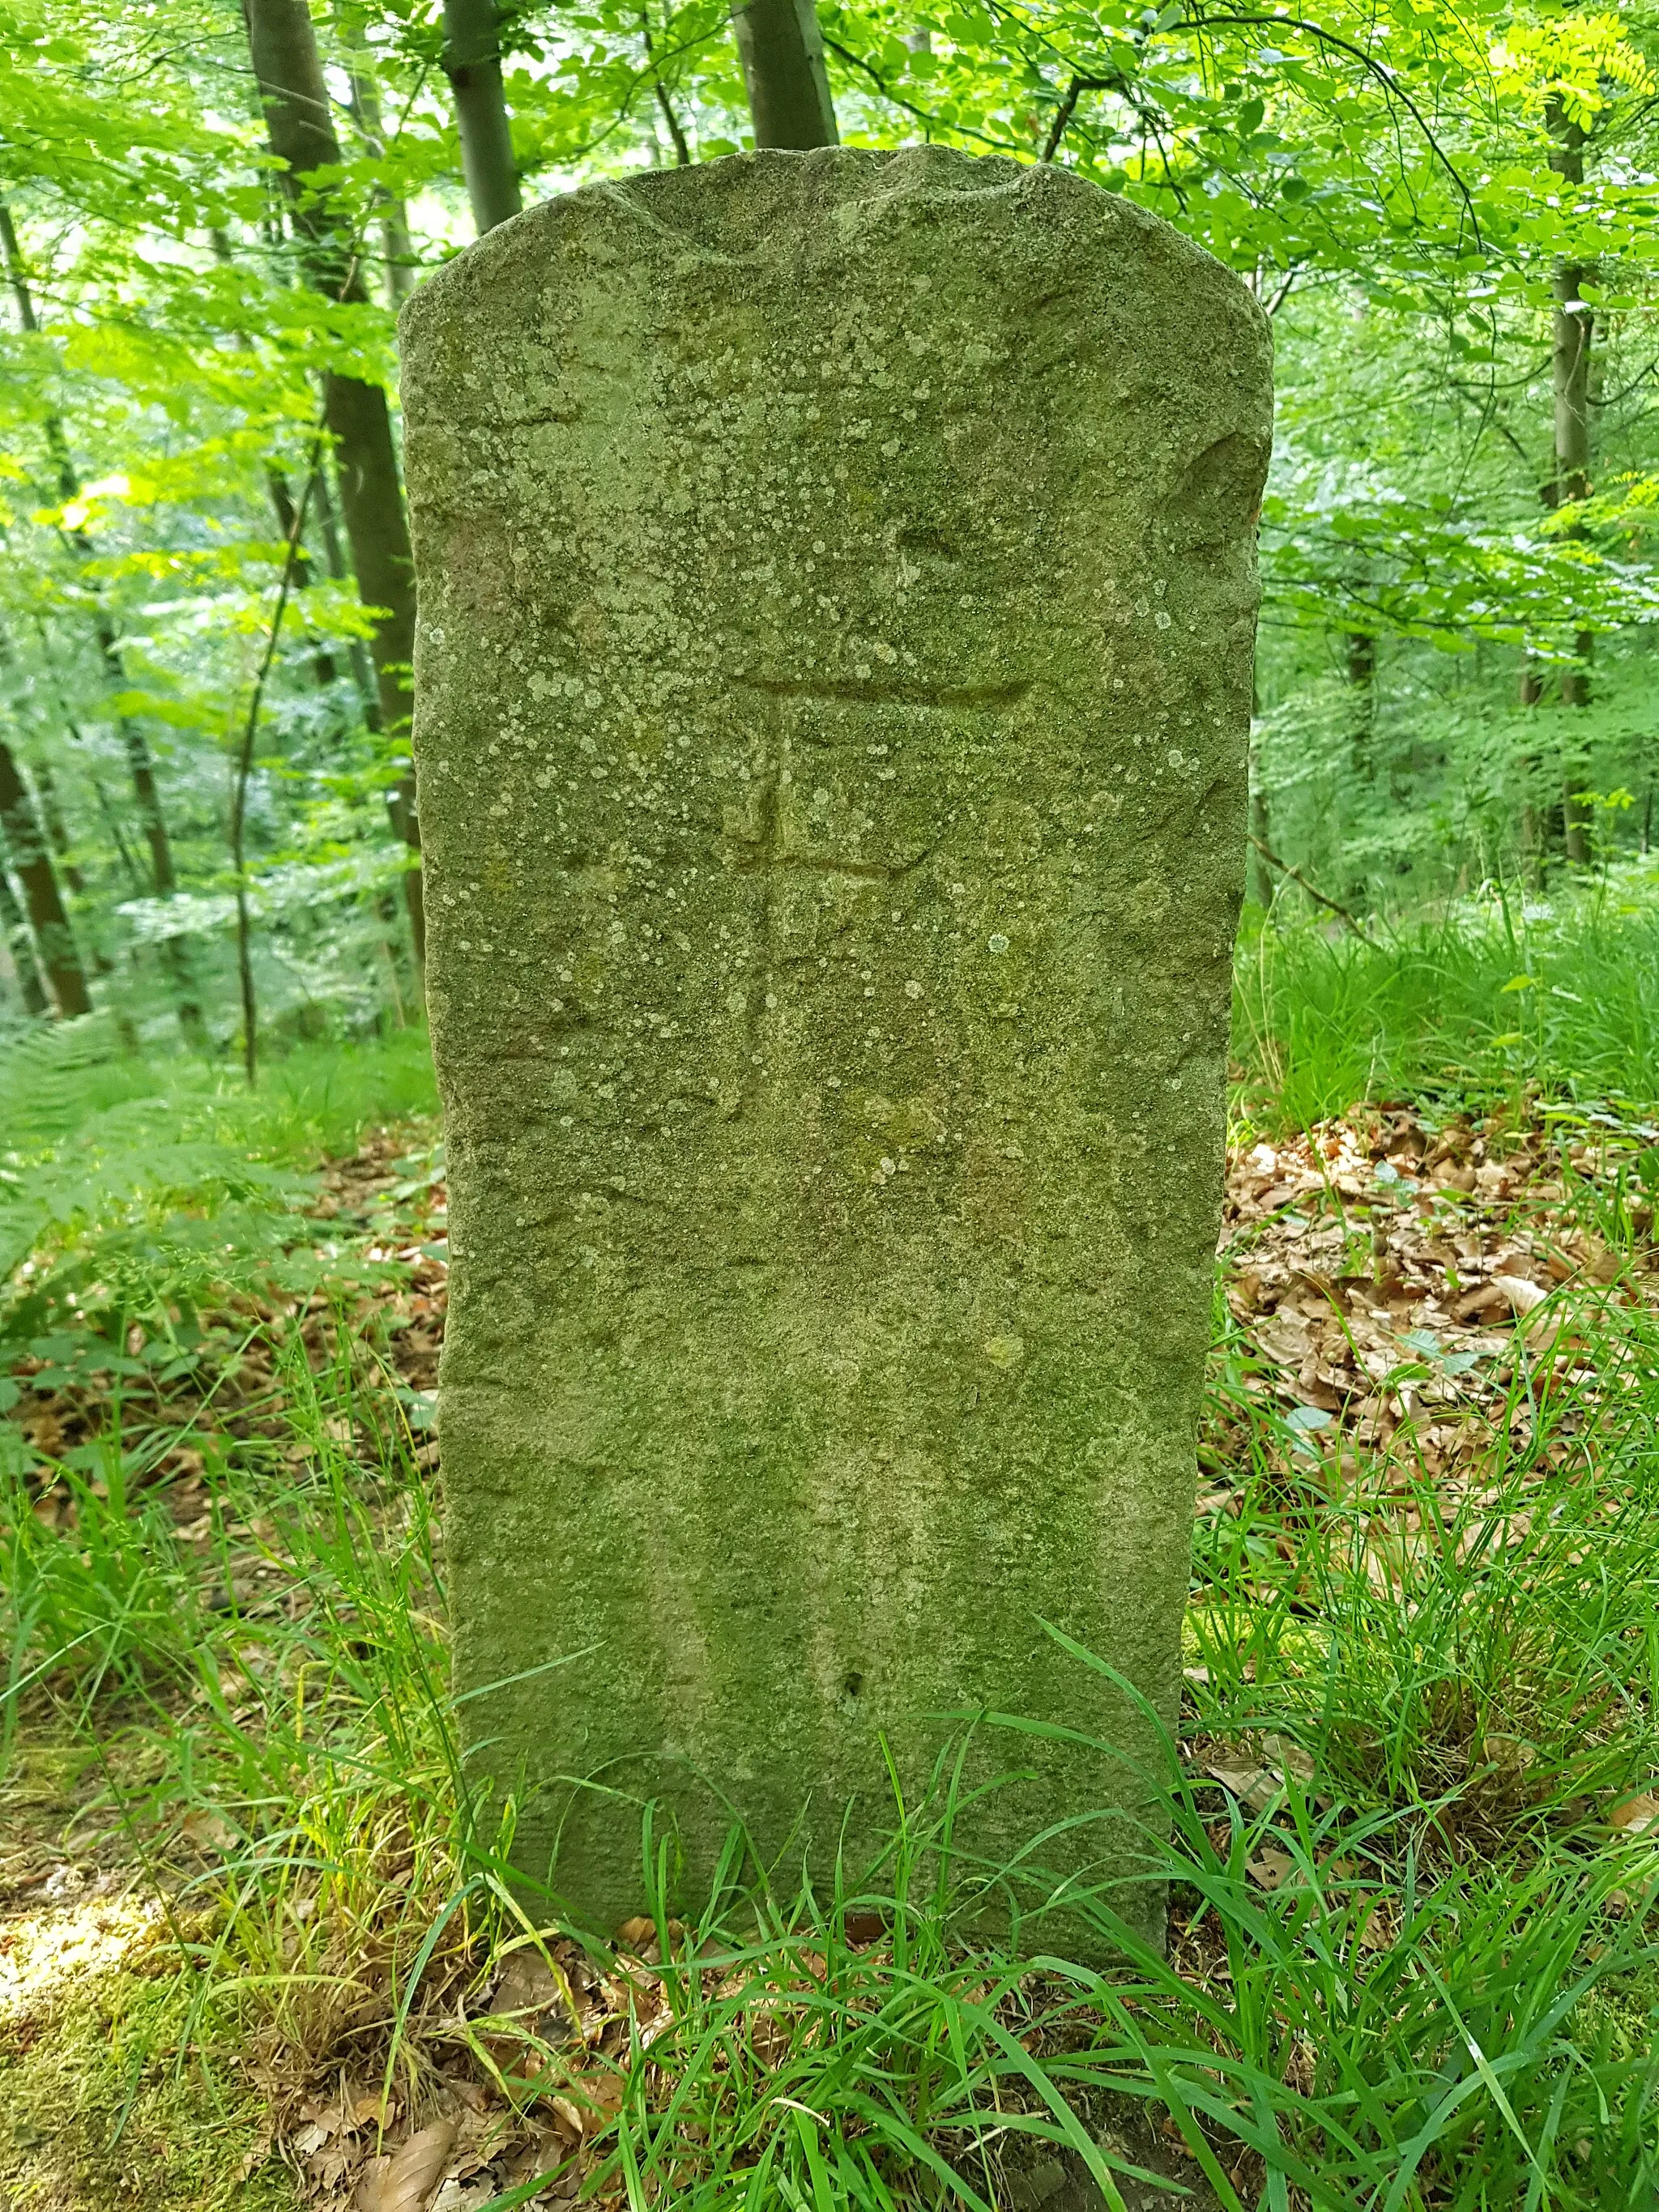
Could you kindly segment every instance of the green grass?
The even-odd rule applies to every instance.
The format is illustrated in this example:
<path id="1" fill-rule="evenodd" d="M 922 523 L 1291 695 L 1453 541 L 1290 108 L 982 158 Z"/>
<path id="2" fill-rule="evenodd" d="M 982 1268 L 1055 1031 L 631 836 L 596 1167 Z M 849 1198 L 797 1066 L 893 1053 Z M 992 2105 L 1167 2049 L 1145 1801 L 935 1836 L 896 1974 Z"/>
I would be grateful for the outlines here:
<path id="1" fill-rule="evenodd" d="M 1516 1358 L 1476 1487 L 1448 1500 L 1402 1445 L 1370 1466 L 1386 1519 L 1248 1387 L 1250 1346 L 1219 1307 L 1212 1401 L 1236 1435 L 1234 1509 L 1200 1525 L 1188 1627 L 1188 1709 L 1160 1779 L 1168 1829 L 1146 1839 L 1173 1899 L 1169 1956 L 1142 1944 L 1102 1894 L 1070 1895 L 1054 1920 L 1033 1869 L 978 1867 L 954 1850 L 950 1751 L 877 1869 L 847 1870 L 842 1891 L 732 1884 L 671 1923 L 657 1833 L 641 1835 L 642 1888 L 659 1881 L 648 1971 L 583 1955 L 506 1880 L 511 1820 L 485 1809 L 459 1756 L 447 1687 L 441 1552 L 432 1502 L 361 1290 L 337 1276 L 334 1325 L 271 1344 L 282 1432 L 202 1437 L 210 1531 L 187 1541 L 149 1480 L 158 1445 L 118 1419 L 67 1473 L 73 1516 L 42 1520 L 21 1457 L 0 1471 L 0 1618 L 9 1656 L 4 1741 L 98 1739 L 103 1813 L 167 1893 L 173 1925 L 132 1989 L 76 2005 L 28 2051 L 0 2045 L 0 2101 L 30 2095 L 94 2019 L 121 2019 L 122 2080 L 245 2120 L 249 2063 L 279 2127 L 343 2074 L 419 2118 L 442 2071 L 468 2068 L 513 2110 L 550 2087 L 586 2128 L 589 2198 L 685 2212 L 1014 2205 L 1057 2160 L 1130 2203 L 1143 2166 L 1233 2212 L 1645 2212 L 1659 2191 L 1659 1859 L 1610 1815 L 1659 1778 L 1659 1321 L 1638 1310 L 1586 1303 L 1576 1365 Z M 1659 1098 L 1649 1012 L 1659 1000 L 1654 919 L 1601 893 L 1525 927 L 1492 914 L 1369 949 L 1288 930 L 1250 947 L 1241 966 L 1239 1030 L 1251 1115 L 1305 1121 L 1370 1093 L 1504 1102 L 1534 1086 L 1583 1100 Z M 60 1099 L 12 1123 L 13 1158 L 58 1170 L 116 1155 L 118 1132 L 201 1147 L 191 1173 L 90 1176 L 86 1203 L 53 1212 L 34 1238 L 60 1332 L 99 1331 L 106 1358 L 136 1313 L 177 1307 L 213 1275 L 277 1266 L 299 1231 L 294 1176 L 372 1123 L 431 1107 L 416 1045 L 294 1055 L 252 1101 L 211 1071 L 67 1066 Z M 49 2186 L 53 2142 L 0 2145 L 0 2197 L 88 2209 L 120 2160 L 118 2100 L 93 2099 L 60 2196 Z M 606 2030 L 578 2048 L 541 2013 L 486 2011 L 495 1971 L 515 1953 L 584 1986 Z M 1017 1937 L 989 1942 L 977 1905 L 988 1885 L 1023 1898 Z M 1639 1233 L 1623 1195 L 1599 1195 L 1601 1231 L 1625 1255 Z M 179 2169 L 156 2203 L 216 2204 L 215 2182 Z M 569 2118 L 541 2141 L 552 2166 L 578 2139 Z M 179 1224 L 207 1224 L 216 1260 Z"/>
<path id="2" fill-rule="evenodd" d="M 1173 1882 L 1180 1938 L 1171 1960 L 1142 1946 L 1102 1895 L 1066 1900 L 1125 1962 L 1105 1972 L 1053 1954 L 1035 1880 L 1019 1945 L 1003 1950 L 973 1931 L 982 1885 L 1011 1877 L 950 1856 L 948 1780 L 896 1830 L 884 1869 L 846 1896 L 726 1891 L 677 1940 L 663 1900 L 660 1977 L 637 1990 L 638 2027 L 602 2060 L 551 2041 L 536 2053 L 574 2101 L 605 2114 L 598 2172 L 643 2204 L 994 2205 L 1034 2156 L 1070 2149 L 1110 2192 L 1167 2119 L 1218 2203 L 1352 2207 L 1645 2206 L 1659 2178 L 1652 1845 L 1613 1836 L 1607 1808 L 1650 1770 L 1653 1567 L 1642 1543 L 1656 1470 L 1636 1452 L 1519 1552 L 1453 1543 L 1381 1587 L 1339 1518 L 1272 1568 L 1284 1516 L 1266 1470 L 1199 1557 L 1194 1633 L 1210 1678 L 1192 1725 L 1229 1739 L 1292 1736 L 1308 1759 L 1255 1811 L 1169 1765 L 1169 1835 L 1147 1845 Z M 343 1351 L 320 1376 L 292 1358 L 293 1427 L 310 1454 L 301 1474 L 228 1468 L 219 1510 L 228 1526 L 258 1509 L 270 1592 L 222 1611 L 181 1598 L 165 1628 L 111 1590 L 127 1629 L 124 1732 L 147 1742 L 152 1780 L 120 1798 L 136 1833 L 215 1836 L 210 1864 L 174 1891 L 187 1925 L 167 2042 L 222 2070 L 247 2051 L 291 2098 L 344 2067 L 417 2105 L 433 2067 L 470 2043 L 500 2079 L 526 2079 L 535 2032 L 457 2022 L 457 1998 L 531 1932 L 453 1751 L 426 1496 L 364 1358 Z M 88 1687 L 68 1650 L 94 1601 L 85 1583 L 64 1596 L 49 1532 L 15 1555 L 8 1587 L 33 1607 L 33 1647 L 63 1650 L 57 1692 L 81 1714 Z M 117 1543 L 99 1523 L 124 1516 L 114 1496 L 89 1498 L 77 1534 L 96 1560 Z M 848 1921 L 877 1913 L 889 1932 L 876 1944 L 850 1940 Z M 1278 1887 L 1259 1882 L 1267 1854 L 1283 1863 Z M 1484 1509 L 1494 1528 L 1521 1495 Z"/>
<path id="3" fill-rule="evenodd" d="M 236 1292 L 277 1285 L 299 1297 L 342 1273 L 336 1238 L 307 1212 L 323 1158 L 353 1152 L 365 1127 L 432 1113 L 436 1097 L 425 1036 L 404 1031 L 381 1045 L 306 1047 L 275 1065 L 251 1093 L 236 1069 L 185 1058 L 160 1065 L 118 1052 L 112 1027 L 98 1018 L 38 1030 L 0 1053 L 0 1409 L 16 1403 L 3 1370 L 26 1353 L 118 1379 L 173 1379 L 203 1355 L 203 1316 L 234 1314 Z M 148 1339 L 140 1357 L 125 1340 L 136 1325 Z M 81 1468 L 89 1479 L 106 1479 L 101 1464 Z"/>
<path id="4" fill-rule="evenodd" d="M 1440 919 L 1377 925 L 1376 941 L 1366 945 L 1328 919 L 1263 924 L 1258 913 L 1240 950 L 1235 1010 L 1235 1051 L 1245 1072 L 1245 1096 L 1264 1125 L 1304 1127 L 1345 1111 L 1358 1100 L 1406 1097 L 1483 1104 L 1516 1097 L 1528 1088 L 1566 1098 L 1659 1102 L 1659 894 L 1651 866 L 1631 863 L 1606 881 L 1565 886 L 1547 900 L 1516 891 L 1465 903 Z"/>
<path id="5" fill-rule="evenodd" d="M 295 1167 L 351 1149 L 364 1126 L 434 1112 L 437 1102 L 426 1032 L 410 1029 L 368 1042 L 335 1042 L 296 1047 L 264 1066 L 252 1092 L 237 1063 L 180 1055 L 158 1060 L 122 1052 L 108 1017 L 96 1014 L 81 1022 L 34 1029 L 0 1049 L 0 1139 L 9 1150 L 27 1151 L 97 1127 L 106 1115 L 136 1109 L 131 1127 L 151 1126 L 184 1137 L 205 1136 L 229 1151 Z"/>

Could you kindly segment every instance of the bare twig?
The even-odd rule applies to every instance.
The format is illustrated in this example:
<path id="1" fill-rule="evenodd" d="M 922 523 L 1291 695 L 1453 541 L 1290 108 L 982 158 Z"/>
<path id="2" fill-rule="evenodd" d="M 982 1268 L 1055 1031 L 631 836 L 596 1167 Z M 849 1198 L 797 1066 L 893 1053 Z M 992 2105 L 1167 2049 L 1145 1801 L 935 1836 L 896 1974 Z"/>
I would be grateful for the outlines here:
<path id="1" fill-rule="evenodd" d="M 1074 112 L 1079 97 L 1085 86 L 1085 79 L 1074 73 L 1058 106 L 1040 157 L 1044 163 L 1052 162 Z"/>
<path id="2" fill-rule="evenodd" d="M 286 555 L 265 645 L 251 694 L 233 782 L 229 842 L 235 878 L 238 969 L 244 1027 L 244 1066 L 250 1090 L 257 1080 L 257 1001 L 251 959 L 251 928 L 245 857 L 246 806 L 255 740 L 265 688 L 278 647 L 284 613 L 303 555 L 302 532 L 320 467 L 325 425 L 320 416 L 314 426 L 306 479 L 288 536 Z"/>
<path id="3" fill-rule="evenodd" d="M 1317 890 L 1295 866 L 1285 861 L 1254 835 L 1249 835 L 1247 841 L 1271 866 L 1299 885 L 1317 905 L 1333 913 L 1363 942 L 1376 950 L 1376 941 L 1348 909 Z"/>
<path id="4" fill-rule="evenodd" d="M 943 123 L 935 112 L 914 102 L 893 89 L 882 72 L 872 62 L 825 34 L 823 42 L 826 49 L 851 67 L 859 70 L 872 82 L 881 97 L 933 128 L 945 130 L 958 137 L 972 139 L 996 149 L 1018 155 L 1024 150 L 1018 142 L 994 135 L 961 122 Z"/>
<path id="5" fill-rule="evenodd" d="M 677 164 L 683 167 L 692 165 L 692 157 L 687 139 L 657 64 L 648 13 L 642 8 L 641 14 L 641 32 L 645 55 L 652 76 L 654 95 L 669 131 L 675 150 Z"/>

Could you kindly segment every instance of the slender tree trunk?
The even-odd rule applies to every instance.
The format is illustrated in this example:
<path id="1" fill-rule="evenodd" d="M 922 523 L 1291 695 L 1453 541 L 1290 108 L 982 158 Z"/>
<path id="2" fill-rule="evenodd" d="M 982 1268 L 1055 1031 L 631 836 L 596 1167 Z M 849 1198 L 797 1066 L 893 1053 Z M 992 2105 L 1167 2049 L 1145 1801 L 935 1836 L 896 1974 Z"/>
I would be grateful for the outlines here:
<path id="1" fill-rule="evenodd" d="M 407 744 L 416 605 L 412 560 L 387 400 L 381 386 L 330 372 L 324 378 L 325 420 L 337 457 L 341 505 L 361 599 L 375 617 L 372 646 L 381 730 Z M 244 0 L 252 55 L 266 115 L 270 149 L 288 164 L 283 180 L 310 284 L 331 299 L 360 302 L 366 298 L 359 251 L 338 204 L 326 190 L 307 183 L 316 170 L 338 166 L 341 158 L 307 0 Z M 419 830 L 412 764 L 398 784 L 397 826 L 412 854 L 419 854 Z M 424 957 L 424 914 L 421 870 L 416 859 L 404 873 L 406 900 L 417 959 Z"/>
<path id="2" fill-rule="evenodd" d="M 267 469 L 267 485 L 280 533 L 285 542 L 293 541 L 298 514 L 287 477 L 282 470 L 273 465 Z M 313 630 L 312 659 L 313 678 L 319 690 L 330 690 L 337 679 L 338 671 L 332 653 L 325 641 L 316 637 Z M 312 579 L 311 562 L 302 542 L 297 543 L 294 560 L 294 588 L 296 598 L 309 587 Z"/>
<path id="3" fill-rule="evenodd" d="M 452 87 L 460 138 L 464 173 L 476 229 L 480 236 L 520 211 L 522 204 L 503 91 L 498 12 L 494 0 L 444 0 L 444 68 Z"/>
<path id="4" fill-rule="evenodd" d="M 313 495 L 330 579 L 337 583 L 350 580 L 350 571 L 341 541 L 337 510 L 330 484 L 326 455 L 319 462 Z M 366 726 L 373 732 L 380 728 L 376 684 L 372 664 L 361 637 L 353 636 L 347 641 L 349 658 Z"/>
<path id="5" fill-rule="evenodd" d="M 1595 265 L 1563 263 L 1555 272 L 1552 359 L 1555 471 L 1553 505 L 1572 504 L 1588 497 L 1590 487 L 1589 378 L 1594 318 L 1581 293 L 1583 283 L 1595 280 Z M 1594 857 L 1594 806 L 1578 795 L 1589 773 L 1588 754 L 1577 745 L 1570 750 L 1563 798 L 1566 856 L 1571 863 L 1587 864 Z M 1585 131 L 1565 114 L 1559 100 L 1552 100 L 1546 113 L 1556 142 L 1550 166 L 1573 186 L 1583 184 Z M 1594 634 L 1582 630 L 1574 637 L 1576 660 L 1561 676 L 1562 705 L 1586 709 L 1591 702 L 1590 667 Z M 1583 538 L 1582 526 L 1573 526 L 1570 535 Z"/>
<path id="6" fill-rule="evenodd" d="M 11 747 L 0 739 L 0 821 L 23 892 L 40 955 L 62 1018 L 76 1018 L 91 1012 L 90 994 L 43 830 Z"/>
<path id="7" fill-rule="evenodd" d="M 1542 763 L 1537 752 L 1529 750 L 1523 755 L 1522 767 L 1526 778 L 1526 793 L 1521 817 L 1521 839 L 1523 866 L 1529 881 L 1541 890 L 1547 882 L 1551 859 L 1560 845 L 1559 808 L 1543 797 L 1541 785 Z M 1519 704 L 1525 709 L 1534 709 L 1544 702 L 1545 672 L 1530 651 L 1523 653 L 1518 688 Z M 1556 489 L 1552 462 L 1552 475 L 1540 488 L 1540 499 L 1547 509 L 1553 509 Z"/>
<path id="8" fill-rule="evenodd" d="M 415 280 L 416 256 L 404 201 L 388 198 L 381 220 L 382 240 L 387 301 L 394 314 L 399 311 L 412 290 Z"/>
<path id="9" fill-rule="evenodd" d="M 154 890 L 159 899 L 171 899 L 178 888 L 169 837 L 155 777 L 154 758 L 143 728 L 118 711 L 113 718 L 132 780 L 135 800 L 151 855 Z M 187 1042 L 196 1046 L 204 1041 L 204 1026 L 196 998 L 187 947 L 180 936 L 165 939 L 162 953 L 171 975 L 177 1014 Z M 0 200 L 0 252 L 3 253 L 9 285 L 24 331 L 36 333 L 39 326 L 20 246 L 8 207 Z M 118 697 L 130 687 L 114 624 L 101 600 L 94 599 L 94 629 L 106 688 Z M 81 487 L 61 417 L 48 413 L 43 425 L 62 500 L 66 505 L 77 495 Z M 65 530 L 64 541 L 84 563 L 95 558 L 95 549 L 83 530 Z"/>
<path id="10" fill-rule="evenodd" d="M 86 889 L 82 872 L 68 859 L 72 847 L 55 778 L 48 763 L 42 760 L 36 764 L 34 779 L 40 802 L 41 812 L 61 876 L 72 894 L 79 896 Z"/>
<path id="11" fill-rule="evenodd" d="M 839 143 L 839 134 L 829 84 L 821 31 L 813 0 L 746 0 L 733 10 L 732 21 L 750 109 L 756 147 L 804 149 Z"/>
<path id="12" fill-rule="evenodd" d="M 1358 775 L 1369 781 L 1375 774 L 1373 745 L 1376 706 L 1376 641 L 1372 634 L 1352 631 L 1346 634 L 1345 659 L 1347 681 L 1350 688 L 1350 734 L 1354 767 Z"/>
<path id="13" fill-rule="evenodd" d="M 265 473 L 267 489 L 280 535 L 286 545 L 294 542 L 296 508 L 285 471 L 273 461 L 266 464 Z M 313 655 L 313 675 L 319 689 L 328 690 L 337 679 L 337 671 L 332 653 L 324 641 L 315 641 Z M 311 564 L 302 540 L 298 543 L 291 563 L 295 592 L 301 593 L 311 585 Z M 209 234 L 216 258 L 222 266 L 234 266 L 234 254 L 230 235 L 222 228 L 214 228 Z M 237 333 L 236 343 L 240 350 L 253 352 L 252 341 L 246 331 Z"/>
<path id="14" fill-rule="evenodd" d="M 68 859 L 73 848 L 52 769 L 48 761 L 40 758 L 33 767 L 33 781 L 43 820 L 59 876 L 72 895 L 80 896 L 86 888 L 83 872 Z M 137 1027 L 118 1000 L 112 1009 L 125 1048 L 136 1054 L 142 1048 Z M 92 967 L 99 976 L 108 979 L 116 975 L 115 964 L 93 936 L 88 948 Z M 78 738 L 78 732 L 66 717 L 66 723 L 71 740 Z"/>
<path id="15" fill-rule="evenodd" d="M 374 160 L 384 160 L 386 149 L 372 54 L 359 27 L 337 16 L 337 27 L 346 51 L 351 112 L 368 155 Z M 415 259 L 404 202 L 388 192 L 381 203 L 380 225 L 388 304 L 396 313 L 412 289 Z"/>
<path id="16" fill-rule="evenodd" d="M 691 166 L 693 158 L 686 135 L 673 105 L 670 92 L 663 80 L 658 63 L 647 9 L 642 8 L 641 13 L 641 32 L 646 60 L 652 75 L 654 97 L 669 133 L 678 167 Z"/>
<path id="17" fill-rule="evenodd" d="M 0 925 L 27 1014 L 39 1018 L 48 1012 L 48 1000 L 41 978 L 26 918 L 4 865 L 4 856 L 0 854 Z"/>
<path id="18" fill-rule="evenodd" d="M 1273 903 L 1273 883 L 1261 848 L 1272 848 L 1270 798 L 1264 781 L 1259 749 L 1253 742 L 1249 751 L 1249 830 L 1250 841 L 1247 849 L 1247 894 L 1250 901 L 1266 912 Z"/>

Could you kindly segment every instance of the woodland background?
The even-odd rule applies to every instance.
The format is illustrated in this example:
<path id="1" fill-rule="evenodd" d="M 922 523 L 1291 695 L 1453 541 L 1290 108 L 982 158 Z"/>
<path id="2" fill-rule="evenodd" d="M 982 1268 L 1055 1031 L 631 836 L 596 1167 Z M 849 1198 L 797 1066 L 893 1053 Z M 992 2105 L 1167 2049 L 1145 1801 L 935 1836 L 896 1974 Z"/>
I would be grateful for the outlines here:
<path id="1" fill-rule="evenodd" d="M 340 3 L 314 18 L 331 112 L 308 137 L 267 126 L 241 10 L 222 0 L 7 7 L 0 52 L 0 232 L 10 301 L 0 403 L 0 810 L 6 841 L 0 983 L 9 1018 L 106 1005 L 131 1037 L 234 1054 L 253 1023 L 281 1039 L 382 1030 L 416 1018 L 419 901 L 407 744 L 407 586 L 395 465 L 396 307 L 503 207 L 639 165 L 708 159 L 750 142 L 731 21 L 717 0 L 507 9 L 497 27 L 511 163 L 465 185 L 456 116 L 478 73 L 457 64 L 457 24 L 489 40 L 488 10 Z M 1279 391 L 1276 457 L 1261 527 L 1265 586 L 1254 757 L 1253 897 L 1304 904 L 1305 882 L 1351 915 L 1547 894 L 1553 880 L 1645 855 L 1653 830 L 1655 262 L 1659 252 L 1659 17 L 1643 9 L 1419 5 L 1083 7 L 828 5 L 820 15 L 841 136 L 875 145 L 920 137 L 1064 164 L 1158 211 L 1242 273 L 1274 318 Z"/>

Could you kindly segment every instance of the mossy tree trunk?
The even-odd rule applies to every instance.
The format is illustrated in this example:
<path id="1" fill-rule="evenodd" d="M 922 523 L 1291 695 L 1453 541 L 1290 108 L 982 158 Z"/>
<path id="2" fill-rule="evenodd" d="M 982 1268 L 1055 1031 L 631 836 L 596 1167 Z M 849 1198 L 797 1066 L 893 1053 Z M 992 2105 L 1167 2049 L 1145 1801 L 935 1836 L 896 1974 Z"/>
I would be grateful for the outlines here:
<path id="1" fill-rule="evenodd" d="M 479 236 L 521 211 L 521 199 L 503 90 L 498 11 L 494 0 L 444 0 L 444 67 L 452 88 L 460 138 L 464 174 L 476 228 Z"/>

